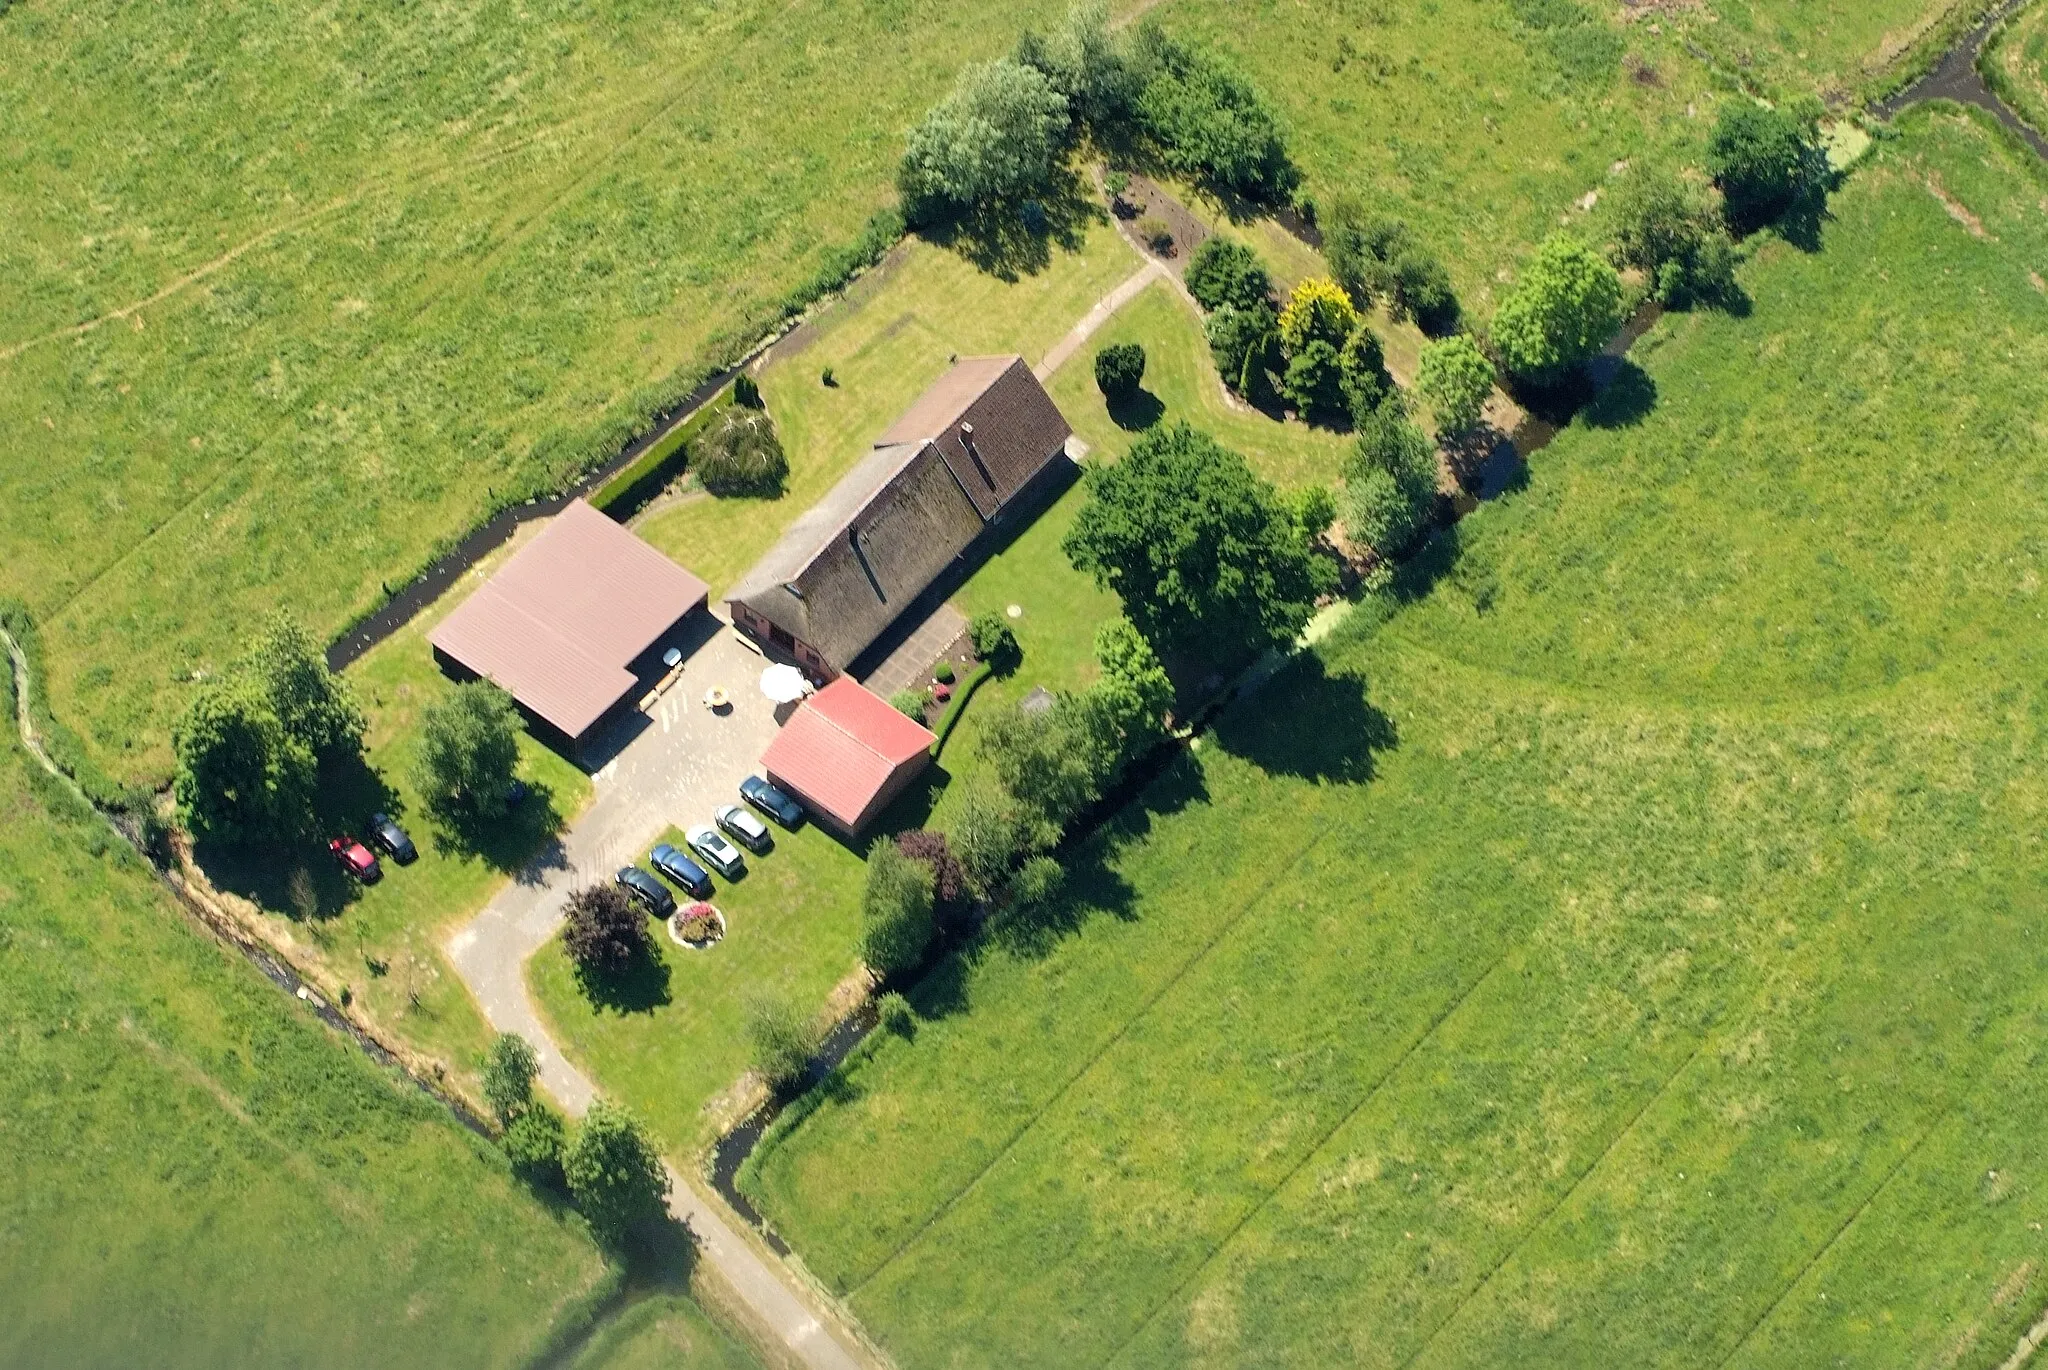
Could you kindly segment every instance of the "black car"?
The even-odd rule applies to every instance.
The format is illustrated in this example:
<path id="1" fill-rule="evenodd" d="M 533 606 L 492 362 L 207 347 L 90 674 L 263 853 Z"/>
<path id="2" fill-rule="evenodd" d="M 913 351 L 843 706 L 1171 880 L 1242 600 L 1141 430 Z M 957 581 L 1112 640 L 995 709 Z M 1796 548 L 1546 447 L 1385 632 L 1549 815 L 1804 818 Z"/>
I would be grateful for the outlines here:
<path id="1" fill-rule="evenodd" d="M 677 902 L 665 886 L 652 875 L 636 866 L 630 866 L 620 870 L 615 878 L 618 885 L 647 908 L 652 915 L 664 919 L 676 912 Z"/>
<path id="2" fill-rule="evenodd" d="M 655 847 L 650 854 L 651 863 L 664 875 L 697 899 L 707 899 L 713 892 L 713 885 L 709 875 L 695 860 L 670 844 L 663 843 Z"/>
<path id="3" fill-rule="evenodd" d="M 417 859 L 418 853 L 415 844 L 403 828 L 387 815 L 381 812 L 371 815 L 367 826 L 368 834 L 375 845 L 385 851 L 400 865 L 410 864 Z"/>
<path id="4" fill-rule="evenodd" d="M 802 809 L 794 800 L 769 782 L 758 777 L 748 776 L 739 786 L 741 796 L 750 804 L 766 813 L 784 827 L 792 829 L 798 826 L 802 818 Z"/>

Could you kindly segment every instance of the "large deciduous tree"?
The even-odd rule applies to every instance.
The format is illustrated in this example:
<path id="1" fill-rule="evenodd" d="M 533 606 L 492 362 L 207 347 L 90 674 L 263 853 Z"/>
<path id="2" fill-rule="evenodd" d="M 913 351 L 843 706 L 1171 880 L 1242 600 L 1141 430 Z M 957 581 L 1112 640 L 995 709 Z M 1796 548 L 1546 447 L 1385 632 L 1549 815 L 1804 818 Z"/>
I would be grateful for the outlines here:
<path id="1" fill-rule="evenodd" d="M 1496 312 L 1492 328 L 1493 339 L 1508 370 L 1537 384 L 1556 384 L 1600 350 L 1620 326 L 1623 316 L 1623 289 L 1617 272 L 1607 260 L 1575 237 L 1561 233 L 1552 235 L 1540 247 Z"/>
<path id="2" fill-rule="evenodd" d="M 1708 170 L 1723 193 L 1728 223 L 1737 232 L 1749 232 L 1776 219 L 1825 177 L 1826 159 L 1818 138 L 1818 113 L 1814 108 L 1780 109 L 1762 106 L 1744 97 L 1725 103 L 1706 150 Z"/>
<path id="3" fill-rule="evenodd" d="M 312 750 L 286 732 L 269 697 L 256 680 L 233 676 L 205 686 L 193 699 L 172 733 L 176 762 L 172 789 L 184 823 L 199 835 L 230 843 L 252 843 L 268 838 L 297 839 L 311 831 L 317 764 Z"/>
<path id="4" fill-rule="evenodd" d="M 576 1204 L 600 1239 L 616 1247 L 664 1220 L 670 1185 L 669 1174 L 632 1113 L 602 1098 L 592 1105 L 563 1160 L 563 1171 Z"/>
<path id="5" fill-rule="evenodd" d="M 950 95 L 931 110 L 911 134 L 898 177 L 908 214 L 914 219 L 1022 201 L 1047 190 L 1069 129 L 1068 98 L 1039 70 L 1008 58 L 965 68 Z"/>
<path id="6" fill-rule="evenodd" d="M 1478 425 L 1485 402 L 1492 392 L 1495 378 L 1492 364 L 1470 337 L 1462 334 L 1426 344 L 1422 350 L 1416 378 L 1416 391 L 1429 406 L 1440 433 L 1450 435 L 1465 433 Z"/>
<path id="7" fill-rule="evenodd" d="M 414 781 L 429 809 L 439 814 L 494 818 L 504 813 L 518 760 L 517 739 L 522 720 L 509 694 L 486 679 L 465 682 L 429 704 L 423 715 L 420 742 L 414 765 Z"/>
<path id="8" fill-rule="evenodd" d="M 1162 655 L 1191 653 L 1221 664 L 1294 639 L 1312 614 L 1317 597 L 1335 587 L 1335 569 L 1315 552 L 1273 487 L 1252 472 L 1243 457 L 1183 422 L 1145 432 L 1121 460 L 1091 467 L 1086 476 L 1089 497 L 1062 545 L 1072 563 L 1121 598 L 1127 616 Z"/>

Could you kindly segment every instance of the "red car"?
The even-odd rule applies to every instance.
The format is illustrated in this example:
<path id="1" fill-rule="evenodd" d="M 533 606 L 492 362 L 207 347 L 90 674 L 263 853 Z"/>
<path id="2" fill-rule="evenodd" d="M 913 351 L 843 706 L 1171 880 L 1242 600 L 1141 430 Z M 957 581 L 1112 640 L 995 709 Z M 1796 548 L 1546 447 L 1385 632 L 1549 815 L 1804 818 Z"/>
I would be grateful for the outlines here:
<path id="1" fill-rule="evenodd" d="M 345 834 L 330 841 L 330 850 L 346 871 L 365 884 L 374 882 L 380 878 L 381 870 L 377 857 L 361 842 L 352 836 Z"/>

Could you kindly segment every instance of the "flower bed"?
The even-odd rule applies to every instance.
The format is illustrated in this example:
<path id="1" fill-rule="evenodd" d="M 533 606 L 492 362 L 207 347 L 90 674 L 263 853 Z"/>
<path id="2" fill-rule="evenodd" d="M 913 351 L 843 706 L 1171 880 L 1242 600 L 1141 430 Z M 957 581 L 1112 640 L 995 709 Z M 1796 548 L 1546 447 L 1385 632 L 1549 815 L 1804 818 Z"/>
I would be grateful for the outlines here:
<path id="1" fill-rule="evenodd" d="M 715 906 L 698 901 L 683 907 L 667 921 L 668 934 L 673 942 L 688 949 L 701 950 L 717 944 L 726 935 L 726 924 L 722 914 Z"/>

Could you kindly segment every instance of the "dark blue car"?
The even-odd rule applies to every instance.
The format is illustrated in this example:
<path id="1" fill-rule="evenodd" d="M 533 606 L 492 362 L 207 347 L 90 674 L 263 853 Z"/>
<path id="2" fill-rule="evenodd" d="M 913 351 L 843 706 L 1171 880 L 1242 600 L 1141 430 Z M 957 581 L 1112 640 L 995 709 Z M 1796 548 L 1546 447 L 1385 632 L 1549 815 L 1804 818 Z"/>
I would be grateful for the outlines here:
<path id="1" fill-rule="evenodd" d="M 713 892 L 713 885 L 709 875 L 696 861 L 672 845 L 664 843 L 655 847 L 650 854 L 650 860 L 657 870 L 697 899 L 707 899 Z"/>
<path id="2" fill-rule="evenodd" d="M 750 776 L 741 782 L 739 788 L 742 798 L 774 819 L 785 828 L 792 829 L 798 826 L 802 818 L 802 809 L 794 800 L 769 782 L 758 777 Z"/>
<path id="3" fill-rule="evenodd" d="M 620 869 L 615 878 L 617 884 L 646 908 L 651 915 L 665 919 L 676 911 L 676 901 L 666 888 L 650 874 L 635 865 Z"/>

